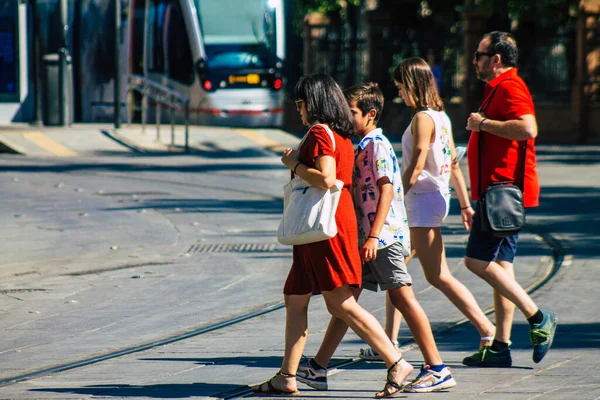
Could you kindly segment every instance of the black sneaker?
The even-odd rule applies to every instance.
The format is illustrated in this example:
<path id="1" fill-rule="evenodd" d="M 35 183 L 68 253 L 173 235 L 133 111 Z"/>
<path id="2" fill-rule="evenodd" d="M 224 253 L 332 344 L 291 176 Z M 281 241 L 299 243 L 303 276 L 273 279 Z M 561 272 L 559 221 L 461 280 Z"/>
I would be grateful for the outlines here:
<path id="1" fill-rule="evenodd" d="M 488 346 L 484 346 L 482 349 L 463 359 L 462 363 L 467 366 L 484 367 L 510 367 L 512 364 L 512 360 L 509 347 L 499 351 L 494 351 Z"/>

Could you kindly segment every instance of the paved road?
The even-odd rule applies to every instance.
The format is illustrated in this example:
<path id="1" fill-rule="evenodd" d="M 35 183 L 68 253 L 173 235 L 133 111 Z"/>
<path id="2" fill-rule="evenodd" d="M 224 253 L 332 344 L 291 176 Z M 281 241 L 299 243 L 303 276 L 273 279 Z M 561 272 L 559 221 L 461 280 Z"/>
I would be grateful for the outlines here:
<path id="1" fill-rule="evenodd" d="M 3 193 L 1 238 L 4 243 L 0 287 L 0 361 L 0 399 L 167 398 L 232 398 L 248 396 L 247 386 L 270 377 L 281 361 L 284 323 L 281 290 L 291 259 L 290 247 L 278 245 L 273 236 L 281 213 L 281 187 L 288 174 L 272 151 L 295 143 L 298 139 L 274 130 L 195 129 L 190 136 L 191 154 L 183 154 L 180 147 L 155 142 L 155 131 L 143 135 L 134 129 L 115 132 L 107 126 L 77 126 L 70 129 L 43 130 L 32 136 L 25 127 L 0 132 L 0 141 L 16 143 L 22 155 L 0 155 L 0 187 Z M 463 367 L 459 361 L 476 347 L 477 334 L 439 292 L 428 286 L 417 263 L 410 266 L 418 297 L 431 320 L 443 358 L 451 368 L 459 385 L 444 394 L 403 394 L 399 396 L 502 399 L 548 398 L 555 399 L 600 399 L 599 357 L 598 252 L 600 212 L 598 174 L 599 147 L 539 146 L 539 170 L 543 185 L 541 207 L 531 214 L 520 245 L 517 267 L 518 279 L 533 291 L 534 300 L 558 313 L 560 323 L 553 349 L 540 365 L 532 363 L 525 319 L 517 312 L 513 338 L 513 369 L 477 369 Z M 381 363 L 352 362 L 363 344 L 355 334 L 349 332 L 336 354 L 336 363 L 349 361 L 331 372 L 329 392 L 318 392 L 301 385 L 301 398 L 323 397 L 341 399 L 368 398 L 382 387 L 385 370 Z M 450 264 L 456 276 L 471 289 L 483 308 L 491 308 L 490 289 L 465 269 L 461 261 L 466 235 L 459 227 L 457 202 L 455 198 L 444 230 Z M 329 320 L 320 296 L 313 299 L 309 316 L 311 331 L 305 354 L 314 355 Z M 383 322 L 383 294 L 365 292 L 360 302 Z M 422 359 L 404 324 L 401 335 L 407 359 L 418 368 Z"/>

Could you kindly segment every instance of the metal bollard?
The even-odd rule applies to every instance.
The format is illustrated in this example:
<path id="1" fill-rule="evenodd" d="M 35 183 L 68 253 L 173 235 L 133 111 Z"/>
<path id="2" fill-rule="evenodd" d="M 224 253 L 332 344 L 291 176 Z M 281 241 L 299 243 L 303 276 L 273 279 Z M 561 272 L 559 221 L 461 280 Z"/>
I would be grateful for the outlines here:
<path id="1" fill-rule="evenodd" d="M 161 101 L 159 100 L 157 101 L 156 112 L 156 142 L 160 142 L 160 134 L 161 114 Z"/>
<path id="2" fill-rule="evenodd" d="M 172 95 L 171 98 L 170 112 L 171 126 L 171 146 L 174 147 L 175 145 L 175 108 L 176 100 L 175 95 Z"/>
<path id="3" fill-rule="evenodd" d="M 146 125 L 147 121 L 147 117 L 148 99 L 145 92 L 145 88 L 141 91 L 142 95 L 142 133 L 145 133 Z"/>
<path id="4" fill-rule="evenodd" d="M 185 151 L 189 153 L 189 107 L 190 103 L 189 99 L 187 99 L 184 104 L 185 126 Z"/>
<path id="5" fill-rule="evenodd" d="M 134 111 L 135 113 L 134 93 L 132 88 L 130 86 L 127 91 L 127 123 L 128 127 L 130 127 L 132 122 L 133 116 Z"/>

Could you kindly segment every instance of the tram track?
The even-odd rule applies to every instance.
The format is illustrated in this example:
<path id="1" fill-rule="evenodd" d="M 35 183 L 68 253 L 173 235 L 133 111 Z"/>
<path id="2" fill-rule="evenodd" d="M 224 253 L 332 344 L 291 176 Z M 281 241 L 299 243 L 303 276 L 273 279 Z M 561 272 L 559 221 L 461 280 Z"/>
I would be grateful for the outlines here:
<path id="1" fill-rule="evenodd" d="M 94 364 L 173 343 L 185 340 L 190 338 L 230 327 L 239 323 L 259 317 L 283 309 L 284 305 L 283 300 L 268 305 L 251 312 L 244 314 L 210 325 L 193 328 L 183 333 L 172 335 L 156 340 L 89 357 L 82 358 L 78 360 L 43 368 L 14 376 L 5 378 L 0 380 L 0 387 L 9 385 Z M 550 234 L 542 232 L 539 227 L 532 227 L 530 231 L 535 231 L 552 250 L 552 259 L 545 271 L 525 289 L 528 294 L 532 294 L 544 287 L 560 269 L 567 254 L 561 243 Z M 217 394 L 218 398 L 226 400 L 236 398 L 252 396 L 251 387 L 246 388 L 239 388 L 232 391 Z M 451 331 L 469 322 L 465 317 L 445 324 L 443 328 L 434 330 L 434 335 L 441 335 Z M 337 369 L 361 363 L 365 361 L 357 357 L 355 358 L 341 360 L 330 364 L 330 369 Z M 402 351 L 408 351 L 418 347 L 413 340 L 407 340 L 399 344 Z M 491 315 L 494 310 L 492 306 L 484 310 L 485 315 Z"/>
<path id="2" fill-rule="evenodd" d="M 214 324 L 191 328 L 183 333 L 179 333 L 148 342 L 103 353 L 97 353 L 93 356 L 84 357 L 77 360 L 29 371 L 15 376 L 0 379 L 0 386 L 8 386 L 16 383 L 83 367 L 89 365 L 103 362 L 187 339 L 230 327 L 236 324 L 280 310 L 284 308 L 283 301 L 270 303 L 251 312 L 236 316 Z M 556 274 L 563 264 L 567 251 L 560 242 L 549 233 L 545 232 L 538 226 L 528 225 L 527 230 L 541 238 L 552 250 L 551 261 L 543 273 L 525 289 L 527 293 L 532 294 L 544 287 Z M 148 177 L 132 176 L 128 173 L 126 174 L 108 171 L 97 171 L 91 172 L 81 171 L 77 174 L 86 175 L 109 175 L 115 178 L 150 182 L 160 184 L 190 187 L 198 189 L 215 189 L 240 193 L 240 189 L 230 185 L 224 180 L 224 186 L 178 181 Z M 252 390 L 248 387 L 217 394 L 218 398 L 227 399 L 252 396 Z M 445 334 L 469 322 L 465 317 L 448 323 L 441 329 L 434 331 L 435 335 Z M 332 368 L 341 368 L 365 362 L 359 358 L 352 358 L 339 361 L 331 364 Z M 264 191 L 252 190 L 242 190 L 246 194 L 260 196 L 270 199 L 281 199 L 281 196 L 265 194 Z M 413 340 L 408 340 L 401 343 L 401 350 L 407 351 L 417 347 Z M 493 307 L 483 310 L 488 315 L 493 313 Z"/>
<path id="3" fill-rule="evenodd" d="M 549 246 L 552 251 L 551 261 L 545 271 L 533 282 L 523 289 L 530 295 L 543 288 L 560 270 L 566 257 L 569 257 L 565 248 L 553 235 L 543 230 L 540 226 L 532 225 L 527 225 L 526 230 L 537 235 L 545 243 Z M 254 394 L 251 388 L 247 387 L 221 393 L 217 395 L 219 399 L 224 400 L 249 397 Z M 358 357 L 335 361 L 331 361 L 328 367 L 330 372 L 333 370 L 358 365 L 366 361 Z M 464 317 L 454 321 L 451 321 L 442 328 L 433 330 L 434 336 L 438 336 L 458 328 L 469 322 L 468 318 Z M 419 347 L 414 340 L 410 339 L 399 343 L 400 351 L 405 352 Z M 482 310 L 488 316 L 494 313 L 494 306 Z"/>
<path id="4" fill-rule="evenodd" d="M 94 364 L 176 342 L 224 328 L 281 309 L 284 305 L 282 301 L 268 303 L 265 307 L 247 307 L 252 311 L 247 313 L 230 317 L 220 322 L 208 325 L 204 324 L 186 329 L 182 332 L 181 328 L 176 334 L 167 334 L 155 340 L 122 347 L 116 350 L 106 351 L 97 351 L 92 355 L 61 363 L 32 368 L 14 375 L 0 378 L 0 387 L 83 367 Z M 151 185 L 157 185 L 189 189 L 192 188 L 196 191 L 216 191 L 229 192 L 244 196 L 251 196 L 268 200 L 282 200 L 281 196 L 270 195 L 262 190 L 245 189 L 238 184 L 231 184 L 232 176 L 225 179 L 213 179 L 211 183 L 203 183 L 136 175 L 132 176 L 131 171 L 125 172 L 99 170 L 83 170 L 72 172 L 73 177 L 83 177 L 87 176 L 108 177 L 126 181 L 145 182 Z M 56 165 L 42 161 L 35 162 L 37 164 L 42 163 L 40 170 L 49 167 L 55 170 Z M 85 270 L 72 272 L 71 275 L 79 276 L 89 273 Z M 100 191 L 88 190 L 89 195 L 106 195 Z M 238 179 L 248 180 L 247 176 Z M 97 168 L 102 168 L 102 164 L 98 164 Z M 54 274 L 46 274 L 46 277 L 50 277 Z M 98 269 L 90 272 L 96 274 Z M 26 167 L 30 170 L 35 168 Z M 23 161 L 33 161 L 27 159 Z M 161 193 L 165 195 L 170 193 Z"/>

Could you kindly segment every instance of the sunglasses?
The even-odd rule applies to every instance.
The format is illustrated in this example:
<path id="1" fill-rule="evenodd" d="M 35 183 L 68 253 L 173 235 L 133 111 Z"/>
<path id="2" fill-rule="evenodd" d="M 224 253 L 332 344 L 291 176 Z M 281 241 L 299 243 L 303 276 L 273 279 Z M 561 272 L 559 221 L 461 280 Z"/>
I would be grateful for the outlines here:
<path id="1" fill-rule="evenodd" d="M 473 55 L 473 56 L 477 62 L 482 56 L 487 56 L 491 57 L 495 55 L 496 53 L 487 52 L 483 52 L 475 51 Z"/>
<path id="2" fill-rule="evenodd" d="M 305 100 L 296 100 L 295 103 L 297 111 L 300 111 L 301 106 L 304 101 Z"/>

